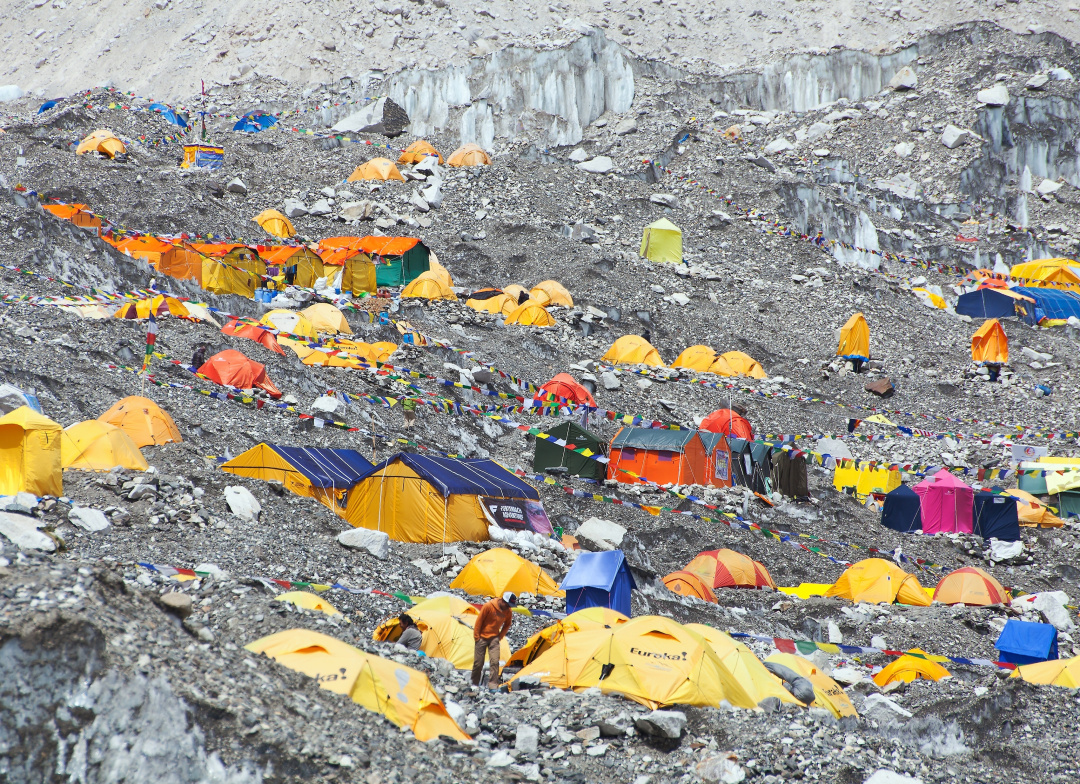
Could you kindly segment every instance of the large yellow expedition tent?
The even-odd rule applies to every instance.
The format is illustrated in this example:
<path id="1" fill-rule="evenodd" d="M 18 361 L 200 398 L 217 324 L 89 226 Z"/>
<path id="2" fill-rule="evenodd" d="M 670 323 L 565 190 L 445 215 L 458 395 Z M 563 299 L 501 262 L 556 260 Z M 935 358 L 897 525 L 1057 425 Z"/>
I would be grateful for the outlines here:
<path id="1" fill-rule="evenodd" d="M 571 308 L 574 306 L 574 301 L 569 291 L 560 282 L 553 280 L 546 280 L 537 284 L 529 292 L 530 298 L 545 307 L 560 306 Z"/>
<path id="2" fill-rule="evenodd" d="M 899 486 L 901 482 L 900 471 L 882 467 L 872 467 L 868 464 L 846 459 L 838 459 L 834 471 L 834 488 L 841 492 L 845 490 L 853 490 L 861 501 L 872 493 L 887 493 Z"/>
<path id="3" fill-rule="evenodd" d="M 1023 665 L 1016 668 L 1010 677 L 1022 679 L 1031 683 L 1042 685 L 1052 685 L 1065 688 L 1074 689 L 1080 688 L 1080 655 L 1067 659 L 1058 659 Z"/>
<path id="4" fill-rule="evenodd" d="M 61 437 L 62 467 L 68 469 L 107 472 L 118 466 L 131 470 L 145 471 L 149 466 L 139 449 L 125 431 L 115 426 L 99 420 L 87 420 L 65 428 Z"/>
<path id="5" fill-rule="evenodd" d="M 525 326 L 552 327 L 556 324 L 554 317 L 537 301 L 530 299 L 517 306 L 505 319 L 505 324 L 515 324 Z"/>
<path id="6" fill-rule="evenodd" d="M 1005 331 L 997 319 L 987 319 L 973 335 L 971 341 L 971 350 L 972 358 L 975 363 L 1006 364 L 1008 360 L 1008 341 Z"/>
<path id="7" fill-rule="evenodd" d="M 312 498 L 338 512 L 341 500 L 349 489 L 372 468 L 371 463 L 355 450 L 318 447 L 294 447 L 260 443 L 222 464 L 221 469 L 228 473 L 255 479 L 280 482 L 287 490 L 300 496 Z"/>
<path id="8" fill-rule="evenodd" d="M 83 139 L 76 149 L 76 155 L 82 155 L 88 153 L 97 152 L 111 159 L 126 152 L 126 148 L 122 141 L 109 130 L 101 129 L 95 131 Z"/>
<path id="9" fill-rule="evenodd" d="M 714 349 L 706 345 L 692 345 L 683 350 L 672 364 L 672 368 L 684 368 L 701 372 L 708 372 L 716 361 L 718 355 Z"/>
<path id="10" fill-rule="evenodd" d="M 644 364 L 657 367 L 663 367 L 664 363 L 656 349 L 646 340 L 642 337 L 637 335 L 624 335 L 616 340 L 605 354 L 601 357 L 601 361 L 609 362 L 613 364 Z"/>
<path id="11" fill-rule="evenodd" d="M 1025 287 L 1037 288 L 1044 287 L 1071 290 L 1080 289 L 1080 263 L 1064 258 L 1053 258 L 1036 260 L 1015 265 L 1011 268 L 1010 277 L 1019 282 Z"/>
<path id="12" fill-rule="evenodd" d="M 897 603 L 918 606 L 930 606 L 931 601 L 915 576 L 905 572 L 896 565 L 883 559 L 873 558 L 863 560 L 848 567 L 834 585 L 824 595 L 848 599 L 854 602 L 881 603 Z"/>
<path id="13" fill-rule="evenodd" d="M 454 167 L 468 167 L 486 165 L 491 165 L 491 158 L 482 148 L 472 142 L 464 145 L 453 152 L 447 161 L 447 165 Z"/>
<path id="14" fill-rule="evenodd" d="M 384 716 L 396 726 L 412 730 L 418 740 L 427 741 L 443 735 L 459 740 L 469 739 L 449 715 L 426 675 L 409 667 L 372 655 L 329 636 L 305 629 L 292 629 L 262 638 L 244 647 L 251 652 L 264 654 L 286 667 L 317 679 L 319 686 L 336 693 L 347 695 L 360 706 Z"/>
<path id="15" fill-rule="evenodd" d="M 451 589 L 460 589 L 471 595 L 495 597 L 509 591 L 519 594 L 526 593 L 553 596 L 565 595 L 547 572 L 539 566 L 504 548 L 495 548 L 474 556 L 449 585 Z"/>
<path id="16" fill-rule="evenodd" d="M 480 289 L 470 295 L 465 304 L 476 311 L 509 316 L 517 307 L 517 300 L 497 289 Z"/>
<path id="17" fill-rule="evenodd" d="M 477 616 L 464 613 L 456 614 L 435 609 L 427 602 L 422 602 L 406 611 L 415 623 L 422 636 L 420 649 L 429 657 L 446 659 L 458 670 L 471 670 L 474 660 L 474 639 L 473 632 Z M 396 615 L 379 626 L 372 635 L 375 641 L 394 642 L 399 639 L 401 632 L 400 624 Z M 511 657 L 508 643 L 504 637 L 500 642 L 500 661 L 505 662 Z"/>
<path id="18" fill-rule="evenodd" d="M 282 332 L 314 340 L 318 340 L 318 335 L 314 326 L 308 318 L 300 312 L 283 309 L 275 309 L 264 314 L 259 323 L 263 325 Z M 281 342 L 281 336 L 278 336 L 279 342 Z"/>
<path id="19" fill-rule="evenodd" d="M 628 617 L 617 611 L 606 607 L 594 606 L 570 614 L 531 636 L 521 648 L 514 652 L 506 662 L 507 666 L 525 667 L 556 643 L 565 635 L 583 631 L 611 628 L 629 621 Z"/>
<path id="20" fill-rule="evenodd" d="M 263 230 L 272 235 L 280 238 L 287 239 L 294 236 L 296 232 L 294 227 L 290 220 L 283 214 L 277 210 L 273 209 L 267 209 L 251 219 L 258 224 Z"/>
<path id="21" fill-rule="evenodd" d="M 722 354 L 719 358 L 725 361 L 728 367 L 732 370 L 735 375 L 761 379 L 768 378 L 761 364 L 745 353 L 738 351 L 730 351 Z M 720 372 L 717 369 L 712 372 Z"/>
<path id="22" fill-rule="evenodd" d="M 1059 517 L 1053 514 L 1044 503 L 1031 494 L 1018 488 L 1009 488 L 1004 491 L 1017 499 L 1017 506 L 1020 526 L 1035 527 L 1055 528 L 1064 526 L 1064 521 Z"/>
<path id="23" fill-rule="evenodd" d="M 0 418 L 0 495 L 13 495 L 19 492 L 28 492 L 38 496 L 51 495 L 59 497 L 63 495 L 62 478 L 61 425 L 23 405 Z"/>
<path id="24" fill-rule="evenodd" d="M 919 678 L 935 681 L 950 677 L 950 673 L 942 666 L 936 662 L 919 656 L 904 655 L 898 658 L 882 669 L 873 679 L 879 688 L 883 688 L 892 682 L 901 681 L 910 683 Z M 926 652 L 914 648 L 912 652 L 922 654 Z"/>
<path id="25" fill-rule="evenodd" d="M 681 263 L 683 259 L 682 246 L 682 230 L 666 218 L 662 218 L 644 228 L 639 255 L 655 262 L 662 262 Z"/>
<path id="26" fill-rule="evenodd" d="M 869 328 L 864 315 L 860 312 L 853 314 L 841 328 L 839 342 L 836 355 L 844 358 L 859 359 L 866 361 L 870 360 L 869 339 Z"/>
<path id="27" fill-rule="evenodd" d="M 384 181 L 393 180 L 404 181 L 404 178 L 394 163 L 386 158 L 378 157 L 357 166 L 352 174 L 347 178 L 347 182 L 366 180 Z"/>
<path id="28" fill-rule="evenodd" d="M 129 396 L 117 402 L 97 419 L 118 427 L 128 435 L 137 447 L 159 445 L 170 442 L 179 443 L 183 440 L 180 433 L 171 416 L 150 399 L 139 396 Z"/>

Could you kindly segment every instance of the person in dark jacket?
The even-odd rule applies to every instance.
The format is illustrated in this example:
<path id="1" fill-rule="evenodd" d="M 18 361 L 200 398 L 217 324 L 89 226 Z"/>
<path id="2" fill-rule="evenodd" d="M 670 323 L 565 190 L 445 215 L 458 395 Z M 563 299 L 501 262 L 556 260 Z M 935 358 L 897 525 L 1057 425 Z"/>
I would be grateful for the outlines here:
<path id="1" fill-rule="evenodd" d="M 204 343 L 199 343 L 195 348 L 192 357 L 191 366 L 197 369 L 201 367 L 205 363 L 208 346 Z"/>

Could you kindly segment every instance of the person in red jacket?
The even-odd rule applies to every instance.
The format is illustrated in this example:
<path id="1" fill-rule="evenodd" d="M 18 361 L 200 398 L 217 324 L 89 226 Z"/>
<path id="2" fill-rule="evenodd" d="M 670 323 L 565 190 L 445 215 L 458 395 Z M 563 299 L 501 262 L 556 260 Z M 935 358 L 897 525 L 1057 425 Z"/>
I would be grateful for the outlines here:
<path id="1" fill-rule="evenodd" d="M 512 608 L 516 606 L 518 601 L 515 593 L 507 592 L 501 597 L 492 599 L 482 607 L 474 626 L 474 659 L 472 673 L 472 685 L 479 688 L 486 655 L 489 665 L 488 688 L 493 690 L 498 688 L 500 675 L 500 643 L 509 631 L 512 621 Z"/>

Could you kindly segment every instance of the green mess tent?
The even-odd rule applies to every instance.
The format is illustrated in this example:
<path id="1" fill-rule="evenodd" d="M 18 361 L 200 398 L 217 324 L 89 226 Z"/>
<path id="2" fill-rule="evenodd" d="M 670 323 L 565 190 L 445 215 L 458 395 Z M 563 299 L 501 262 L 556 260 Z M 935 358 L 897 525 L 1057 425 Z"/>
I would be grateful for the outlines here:
<path id="1" fill-rule="evenodd" d="M 606 469 L 604 464 L 541 438 L 537 438 L 533 466 L 538 473 L 554 467 L 566 467 L 570 475 L 593 479 L 599 481 L 605 479 Z M 573 422 L 568 420 L 546 430 L 547 435 L 563 440 L 577 448 L 587 448 L 597 454 L 605 454 L 605 444 L 596 436 Z"/>

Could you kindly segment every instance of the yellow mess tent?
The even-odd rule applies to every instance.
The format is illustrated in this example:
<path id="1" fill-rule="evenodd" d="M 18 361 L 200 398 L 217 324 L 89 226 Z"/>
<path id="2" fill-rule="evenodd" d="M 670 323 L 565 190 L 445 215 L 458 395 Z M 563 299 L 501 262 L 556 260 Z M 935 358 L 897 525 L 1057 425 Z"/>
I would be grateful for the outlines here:
<path id="1" fill-rule="evenodd" d="M 316 594 L 304 591 L 291 591 L 275 596 L 274 600 L 288 603 L 303 609 L 322 612 L 328 615 L 342 615 L 342 613 L 329 602 Z"/>
<path id="2" fill-rule="evenodd" d="M 22 406 L 0 418 L 0 495 L 13 495 L 19 492 L 28 492 L 40 497 L 45 495 L 62 496 L 62 454 L 61 450 L 62 430 L 60 425 L 27 406 Z"/>
<path id="3" fill-rule="evenodd" d="M 474 659 L 474 642 L 473 632 L 477 615 L 455 614 L 434 609 L 427 609 L 418 605 L 405 611 L 415 623 L 422 636 L 420 648 L 428 657 L 446 659 L 458 670 L 471 670 Z M 377 627 L 373 635 L 374 641 L 397 642 L 402 631 L 396 615 Z M 510 657 L 509 645 L 505 638 L 500 641 L 500 662 L 506 662 Z"/>
<path id="4" fill-rule="evenodd" d="M 910 683 L 919 678 L 935 681 L 950 677 L 950 673 L 942 666 L 934 661 L 916 656 L 904 655 L 892 662 L 875 675 L 873 679 L 880 689 L 893 682 L 900 681 Z M 913 653 L 921 654 L 926 652 L 914 648 Z"/>
<path id="5" fill-rule="evenodd" d="M 1066 688 L 1075 689 L 1080 688 L 1080 655 L 1067 659 L 1058 659 L 1023 665 L 1016 668 L 1010 677 L 1021 679 L 1034 684 L 1043 685 L 1051 685 Z"/>
<path id="6" fill-rule="evenodd" d="M 624 335 L 616 340 L 605 354 L 601 357 L 601 361 L 608 362 L 612 364 L 643 364 L 658 367 L 663 367 L 664 363 L 656 349 L 642 337 L 637 335 Z"/>
<path id="7" fill-rule="evenodd" d="M 262 653 L 286 667 L 317 679 L 320 687 L 349 697 L 360 706 L 384 716 L 396 726 L 412 730 L 418 740 L 427 741 L 443 735 L 459 740 L 469 740 L 467 736 L 450 717 L 426 675 L 409 667 L 372 655 L 329 636 L 305 629 L 292 629 L 262 638 L 246 646 L 246 650 L 257 654 Z"/>
<path id="8" fill-rule="evenodd" d="M 332 304 L 326 303 L 317 303 L 299 311 L 312 325 L 316 332 L 326 334 L 352 334 L 351 328 L 341 310 Z"/>
<path id="9" fill-rule="evenodd" d="M 900 471 L 881 467 L 873 468 L 868 464 L 846 459 L 841 459 L 836 461 L 834 472 L 834 488 L 840 491 L 854 491 L 858 498 L 863 499 L 873 493 L 887 493 L 899 486 L 901 482 Z"/>
<path id="10" fill-rule="evenodd" d="M 765 379 L 767 376 L 760 363 L 755 360 L 743 352 L 734 351 L 724 353 L 719 357 L 724 360 L 729 368 L 733 371 L 735 375 L 745 376 L 757 379 Z M 712 372 L 720 372 L 716 370 Z"/>
<path id="11" fill-rule="evenodd" d="M 62 467 L 66 469 L 107 472 L 118 466 L 131 470 L 145 471 L 149 466 L 136 445 L 124 430 L 99 420 L 87 420 L 65 428 L 61 437 Z"/>
<path id="12" fill-rule="evenodd" d="M 810 680 L 814 688 L 815 698 L 814 706 L 827 709 L 837 718 L 848 716 L 858 716 L 857 712 L 846 693 L 835 680 L 822 672 L 809 660 L 793 654 L 777 653 L 768 657 L 765 661 L 783 665 L 797 674 Z"/>
<path id="13" fill-rule="evenodd" d="M 300 312 L 282 309 L 277 309 L 267 312 L 260 320 L 260 324 L 290 335 L 317 340 L 318 336 L 316 329 L 310 320 Z M 277 336 L 280 343 L 283 336 Z M 290 338 L 286 336 L 286 341 Z"/>
<path id="14" fill-rule="evenodd" d="M 1010 277 L 1025 287 L 1030 287 L 1034 288 L 1043 287 L 1071 290 L 1080 289 L 1080 263 L 1072 260 L 1061 258 L 1035 260 L 1015 265 L 1011 268 Z"/>
<path id="15" fill-rule="evenodd" d="M 286 216 L 277 210 L 273 209 L 268 209 L 251 219 L 255 222 L 268 233 L 277 237 L 285 239 L 293 237 L 296 233 L 294 226 Z"/>
<path id="16" fill-rule="evenodd" d="M 1053 514 L 1044 503 L 1031 494 L 1018 488 L 1009 488 L 1005 492 L 1017 499 L 1018 516 L 1020 525 L 1028 527 L 1064 527 L 1064 521 L 1059 517 Z"/>
<path id="17" fill-rule="evenodd" d="M 573 613 L 531 636 L 522 647 L 513 653 L 506 662 L 507 666 L 525 667 L 555 644 L 565 635 L 588 630 L 609 629 L 629 621 L 628 617 L 617 611 L 606 607 L 594 606 Z"/>
<path id="18" fill-rule="evenodd" d="M 931 601 L 915 576 L 905 572 L 893 563 L 877 558 L 863 560 L 848 567 L 834 585 L 824 595 L 848 599 L 854 602 L 883 603 L 897 603 L 918 606 L 930 606 Z"/>
<path id="19" fill-rule="evenodd" d="M 335 286 L 339 291 L 352 293 L 355 297 L 364 292 L 371 294 L 377 293 L 377 268 L 370 255 L 365 253 L 358 253 L 345 259 L 343 264 L 339 269 L 331 266 L 327 268 L 327 281 Z"/>
<path id="20" fill-rule="evenodd" d="M 491 158 L 482 148 L 475 144 L 469 143 L 457 149 L 452 153 L 447 161 L 447 165 L 454 167 L 468 167 L 486 165 L 491 165 Z"/>
<path id="21" fill-rule="evenodd" d="M 495 548 L 474 556 L 455 578 L 449 587 L 463 590 L 471 595 L 495 597 L 509 591 L 519 594 L 524 593 L 557 596 L 565 595 L 547 572 L 537 565 L 504 548 Z"/>
<path id="22" fill-rule="evenodd" d="M 682 249 L 682 230 L 666 218 L 662 218 L 644 228 L 639 255 L 655 262 L 662 262 L 681 263 L 683 258 Z"/>
<path id="23" fill-rule="evenodd" d="M 846 358 L 859 359 L 866 361 L 870 360 L 869 339 L 869 328 L 864 315 L 860 312 L 853 314 L 841 328 L 839 342 L 836 355 Z"/>
<path id="24" fill-rule="evenodd" d="M 734 640 L 727 634 L 710 626 L 693 623 L 684 626 L 701 635 L 708 643 L 721 662 L 757 703 L 768 697 L 775 697 L 785 703 L 802 705 L 784 686 L 781 680 L 768 671 L 762 663 L 747 646 Z"/>
<path id="25" fill-rule="evenodd" d="M 554 280 L 546 280 L 537 284 L 529 292 L 530 297 L 544 307 L 559 306 L 570 308 L 574 306 L 574 301 L 569 291 L 560 283 Z"/>
<path id="26" fill-rule="evenodd" d="M 977 363 L 1006 364 L 1008 360 L 1008 339 L 1003 328 L 997 319 L 987 319 L 973 335 L 971 341 L 971 352 L 973 361 Z"/>
<path id="27" fill-rule="evenodd" d="M 253 299 L 255 290 L 260 286 L 260 278 L 254 273 L 225 263 L 215 258 L 203 254 L 201 265 L 201 275 L 199 279 L 202 288 L 212 293 L 223 294 L 234 294 Z"/>
<path id="28" fill-rule="evenodd" d="M 419 162 L 430 156 L 436 156 L 440 165 L 443 163 L 443 157 L 431 144 L 424 140 L 416 140 L 404 150 L 398 160 L 398 163 L 407 164 L 414 164 Z"/>
<path id="29" fill-rule="evenodd" d="M 439 280 L 438 276 L 428 271 L 420 275 L 406 286 L 401 293 L 401 298 L 422 298 L 430 300 L 456 300 L 457 296 L 449 287 Z"/>
<path id="30" fill-rule="evenodd" d="M 128 435 L 137 447 L 153 446 L 168 443 L 179 443 L 183 441 L 180 433 L 171 416 L 155 402 L 147 398 L 139 396 L 129 396 L 117 402 L 97 419 L 120 428 Z"/>
<path id="31" fill-rule="evenodd" d="M 355 450 L 334 449 L 314 447 L 290 447 L 261 443 L 252 447 L 222 464 L 220 470 L 231 474 L 269 482 L 280 482 L 283 487 L 296 495 L 313 499 L 333 510 L 337 511 L 342 500 L 361 475 L 371 468 L 371 463 Z"/>
<path id="32" fill-rule="evenodd" d="M 505 323 L 527 326 L 550 327 L 556 324 L 554 317 L 539 303 L 532 299 L 528 299 L 513 310 L 505 319 Z"/>
<path id="33" fill-rule="evenodd" d="M 595 687 L 606 693 L 617 693 L 653 709 L 675 704 L 717 707 L 724 699 L 733 706 L 750 709 L 756 706 L 754 699 L 720 660 L 710 645 L 701 635 L 670 619 L 656 616 L 643 616 L 609 629 L 593 629 L 565 635 L 516 675 L 514 681 L 527 676 L 536 676 L 543 682 L 554 687 L 579 691 Z"/>
<path id="34" fill-rule="evenodd" d="M 353 182 L 365 180 L 382 181 L 387 181 L 391 180 L 404 181 L 404 178 L 394 163 L 387 158 L 379 157 L 357 166 L 353 173 L 347 178 L 347 182 Z"/>
<path id="35" fill-rule="evenodd" d="M 107 130 L 101 129 L 95 131 L 81 141 L 76 150 L 76 155 L 97 152 L 111 159 L 118 155 L 126 153 L 126 146 L 115 134 Z"/>
<path id="36" fill-rule="evenodd" d="M 718 355 L 714 349 L 706 345 L 695 345 L 684 349 L 672 364 L 672 368 L 684 368 L 701 372 L 708 372 L 716 361 Z"/>
<path id="37" fill-rule="evenodd" d="M 518 306 L 517 300 L 497 289 L 482 289 L 475 292 L 467 299 L 465 304 L 476 311 L 509 316 Z"/>

